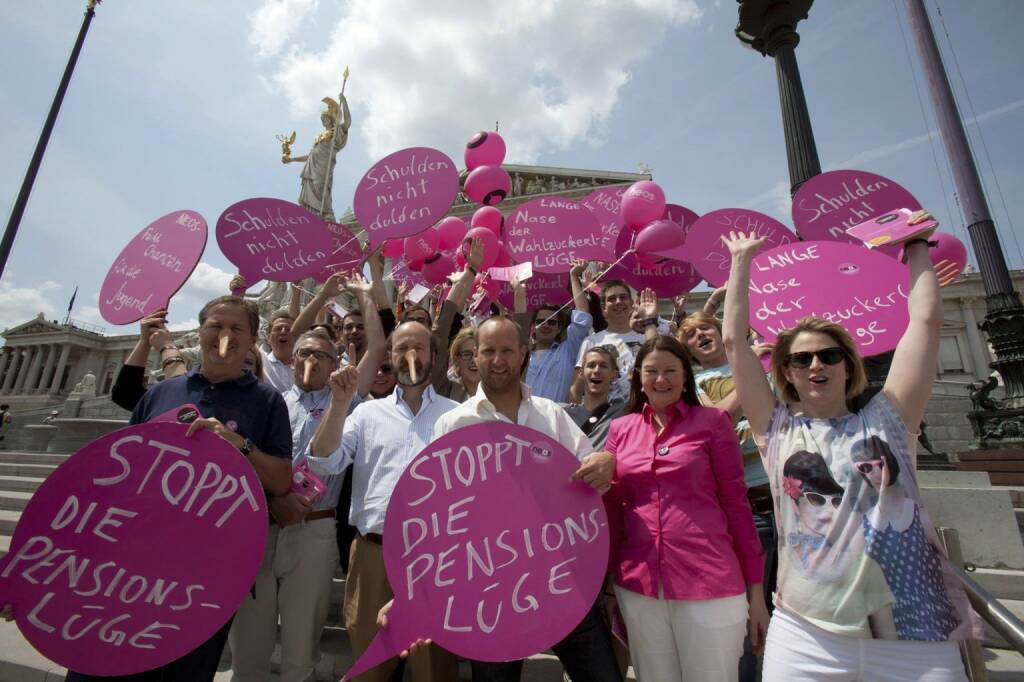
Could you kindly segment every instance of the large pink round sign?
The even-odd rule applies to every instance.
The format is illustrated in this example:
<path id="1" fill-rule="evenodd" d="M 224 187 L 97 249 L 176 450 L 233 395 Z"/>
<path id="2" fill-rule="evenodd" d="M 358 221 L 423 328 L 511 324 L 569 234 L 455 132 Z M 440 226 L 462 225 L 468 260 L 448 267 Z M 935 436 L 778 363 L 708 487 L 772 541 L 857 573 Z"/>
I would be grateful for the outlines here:
<path id="1" fill-rule="evenodd" d="M 750 325 L 769 342 L 774 342 L 780 332 L 793 326 L 802 318 L 814 315 L 842 325 L 852 336 L 862 356 L 876 355 L 894 349 L 909 323 L 907 300 L 909 293 L 909 271 L 905 266 L 887 255 L 856 245 L 827 241 L 808 241 L 777 247 L 757 256 L 752 263 L 750 279 Z"/>
<path id="2" fill-rule="evenodd" d="M 366 173 L 357 185 L 353 205 L 357 221 L 366 230 L 369 240 L 369 251 L 374 251 L 386 240 L 416 234 L 430 227 L 442 219 L 452 204 L 459 190 L 458 172 L 453 161 L 440 151 L 431 148 L 417 147 L 398 151 L 377 162 Z"/>
<path id="3" fill-rule="evenodd" d="M 547 648 L 566 636 L 592 607 L 607 570 L 609 539 L 606 515 L 600 496 L 584 482 L 569 482 L 578 459 L 554 438 L 522 426 L 494 421 L 461 428 L 433 441 L 410 463 L 395 488 L 387 509 L 384 530 L 384 559 L 395 599 L 387 628 L 379 631 L 373 643 L 346 676 L 347 680 L 393 656 L 419 638 L 429 638 L 452 653 L 475 660 L 502 661 L 525 658 Z"/>
<path id="4" fill-rule="evenodd" d="M 574 259 L 587 259 L 587 255 L 601 252 L 603 241 L 602 227 L 593 213 L 580 203 L 563 197 L 553 196 L 531 200 L 518 207 L 505 222 L 506 247 L 515 262 L 532 262 L 536 272 L 556 273 L 568 272 Z"/>
<path id="5" fill-rule="evenodd" d="M 206 222 L 199 213 L 189 210 L 180 210 L 167 214 L 147 226 L 128 243 L 115 260 L 102 284 L 99 297 L 99 307 L 102 317 L 111 324 L 129 324 L 167 306 L 171 298 L 187 280 L 198 263 L 205 248 L 208 230 Z"/>
<path id="6" fill-rule="evenodd" d="M 53 472 L 39 488 L 20 517 L 9 552 L 0 560 L 0 603 L 11 603 L 19 627 L 29 642 L 46 657 L 73 670 L 90 675 L 119 676 L 155 668 L 178 658 L 208 639 L 230 619 L 254 583 L 264 551 L 267 529 L 265 496 L 253 468 L 228 442 L 205 429 L 186 439 L 187 424 L 149 423 L 117 430 L 86 445 Z"/>
<path id="7" fill-rule="evenodd" d="M 850 170 L 837 170 L 820 174 L 811 178 L 804 183 L 793 197 L 792 214 L 794 225 L 801 236 L 807 240 L 829 240 L 860 244 L 859 240 L 845 234 L 847 229 L 892 210 L 900 208 L 916 210 L 922 207 L 913 195 L 899 184 L 883 176 L 864 171 Z"/>
<path id="8" fill-rule="evenodd" d="M 712 211 L 699 218 L 692 226 L 687 236 L 685 247 L 699 273 L 714 287 L 722 286 L 727 281 L 731 264 L 731 256 L 722 238 L 728 236 L 731 231 L 753 234 L 766 240 L 765 249 L 797 242 L 797 236 L 779 221 L 759 212 L 740 208 L 727 208 Z"/>
<path id="9" fill-rule="evenodd" d="M 326 223 L 326 227 L 331 234 L 333 242 L 332 253 L 328 257 L 324 266 L 314 277 L 319 282 L 325 282 L 332 274 L 341 273 L 347 276 L 362 272 L 362 266 L 365 258 L 360 241 L 354 234 L 341 224 L 335 223 Z"/>
<path id="10" fill-rule="evenodd" d="M 235 265 L 250 287 L 260 280 L 281 281 L 295 281 L 316 275 L 327 263 L 333 251 L 333 238 L 323 222 L 309 210 L 294 203 L 274 198 L 252 198 L 232 204 L 221 214 L 216 226 L 216 234 L 219 247 L 227 259 Z"/>
<path id="11" fill-rule="evenodd" d="M 527 300 L 527 311 L 533 311 L 545 304 L 561 306 L 569 302 L 572 298 L 568 273 L 555 274 L 535 273 L 532 277 L 524 282 Z M 511 283 L 502 281 L 500 285 L 498 301 L 509 310 L 514 310 L 514 293 Z"/>
<path id="12" fill-rule="evenodd" d="M 621 212 L 621 200 L 628 187 L 623 185 L 598 189 L 581 199 L 579 203 L 592 212 L 599 223 L 601 230 L 600 244 L 597 248 L 581 250 L 580 257 L 587 260 L 602 261 L 608 263 L 614 262 L 616 258 L 616 242 L 624 224 Z"/>

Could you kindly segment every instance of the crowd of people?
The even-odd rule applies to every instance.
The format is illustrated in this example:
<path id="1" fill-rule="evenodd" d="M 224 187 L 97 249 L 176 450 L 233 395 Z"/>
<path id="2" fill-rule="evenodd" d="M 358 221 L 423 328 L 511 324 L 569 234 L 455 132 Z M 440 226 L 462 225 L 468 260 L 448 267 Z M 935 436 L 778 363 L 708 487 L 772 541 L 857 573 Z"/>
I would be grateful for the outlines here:
<path id="1" fill-rule="evenodd" d="M 908 243 L 910 321 L 884 385 L 868 400 L 862 359 L 844 327 L 810 316 L 766 345 L 748 328 L 748 272 L 763 240 L 734 233 L 727 242 L 733 259 L 728 284 L 712 294 L 702 310 L 686 315 L 685 296 L 676 299 L 673 319 L 659 319 L 657 297 L 616 280 L 587 282 L 587 263 L 571 266 L 571 303 L 526 311 L 524 285 L 514 282 L 516 307 L 483 316 L 466 310 L 481 263 L 482 244 L 473 240 L 444 300 L 388 298 L 380 261 L 371 262 L 371 278 L 332 276 L 301 310 L 298 295 L 271 319 L 262 349 L 256 308 L 243 297 L 225 296 L 209 301 L 200 313 L 199 352 L 194 362 L 173 343 L 162 311 L 141 321 L 142 335 L 117 380 L 113 395 L 138 424 L 179 404 L 194 403 L 202 415 L 190 429 L 209 429 L 229 440 L 251 462 L 269 498 L 270 530 L 258 580 L 231 621 L 198 649 L 161 669 L 124 680 L 211 680 L 226 642 L 230 646 L 234 681 L 270 680 L 275 637 L 281 644 L 280 678 L 286 682 L 313 680 L 338 562 L 347 571 L 342 617 L 357 658 L 386 623 L 392 592 L 383 566 L 384 516 L 391 493 L 407 464 L 432 440 L 459 427 L 493 420 L 524 425 L 556 438 L 580 459 L 576 476 L 604 496 L 611 538 L 608 582 L 587 615 L 553 650 L 574 682 L 621 681 L 629 664 L 642 682 L 769 680 L 966 680 L 956 641 L 978 636 L 978 623 L 945 560 L 915 483 L 915 439 L 934 381 L 941 322 L 939 287 L 924 238 Z M 420 641 L 398 658 L 363 674 L 358 680 L 458 680 L 458 659 L 435 644 Z M 519 680 L 524 662 L 471 662 L 474 682 Z M 288 488 L 294 467 L 307 467 L 324 481 L 328 491 L 311 504 Z M 158 352 L 165 380 L 146 386 L 147 357 Z M 349 312 L 333 304 L 343 291 L 356 303 Z M 68 680 L 95 679 L 71 671 Z M 724 296 L 724 321 L 715 314 Z"/>

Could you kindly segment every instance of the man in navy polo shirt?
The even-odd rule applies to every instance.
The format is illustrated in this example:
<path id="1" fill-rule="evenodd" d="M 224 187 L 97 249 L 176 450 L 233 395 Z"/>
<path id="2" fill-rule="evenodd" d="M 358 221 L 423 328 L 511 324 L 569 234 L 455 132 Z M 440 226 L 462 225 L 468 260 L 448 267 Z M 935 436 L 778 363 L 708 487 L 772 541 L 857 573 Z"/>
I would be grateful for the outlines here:
<path id="1" fill-rule="evenodd" d="M 189 436 L 200 428 L 211 430 L 232 444 L 253 466 L 265 490 L 271 495 L 278 496 L 286 493 L 290 487 L 292 440 L 287 407 L 283 398 L 273 387 L 258 381 L 256 377 L 244 369 L 246 354 L 253 346 L 259 327 L 258 312 L 254 304 L 235 296 L 222 296 L 207 303 L 199 314 L 199 334 L 201 367 L 181 376 L 166 380 L 150 388 L 136 407 L 131 417 L 131 424 L 143 423 L 185 404 L 194 404 L 202 415 L 190 425 Z M 90 676 L 68 671 L 67 682 L 82 682 L 99 679 L 132 682 L 212 681 L 231 625 L 230 619 L 217 633 L 190 653 L 159 668 L 134 675 L 115 677 Z"/>

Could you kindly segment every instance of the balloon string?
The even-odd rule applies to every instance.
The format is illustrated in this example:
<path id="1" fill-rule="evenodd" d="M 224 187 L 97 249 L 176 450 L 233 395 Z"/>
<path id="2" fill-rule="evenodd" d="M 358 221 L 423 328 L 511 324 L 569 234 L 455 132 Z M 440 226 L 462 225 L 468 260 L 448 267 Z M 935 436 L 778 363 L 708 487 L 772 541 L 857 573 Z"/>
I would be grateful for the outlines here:
<path id="1" fill-rule="evenodd" d="M 346 241 L 338 246 L 332 253 L 332 255 L 337 253 L 340 251 L 353 241 L 359 239 L 355 236 L 352 236 Z"/>

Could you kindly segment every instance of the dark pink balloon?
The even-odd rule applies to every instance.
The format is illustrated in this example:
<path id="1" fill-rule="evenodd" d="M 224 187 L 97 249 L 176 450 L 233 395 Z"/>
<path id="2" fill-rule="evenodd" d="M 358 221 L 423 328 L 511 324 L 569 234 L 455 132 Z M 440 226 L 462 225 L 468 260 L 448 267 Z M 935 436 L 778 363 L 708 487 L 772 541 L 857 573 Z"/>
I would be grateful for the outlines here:
<path id="1" fill-rule="evenodd" d="M 458 246 L 462 241 L 467 230 L 464 220 L 451 216 L 444 219 L 437 224 L 436 229 L 440 238 L 439 247 L 444 250 L 449 250 Z"/>
<path id="2" fill-rule="evenodd" d="M 433 255 L 439 250 L 440 236 L 436 230 L 431 228 L 414 235 L 406 238 L 404 242 L 404 251 L 406 258 L 410 260 L 425 259 Z"/>
<path id="3" fill-rule="evenodd" d="M 480 166 L 499 165 L 503 162 L 506 152 L 506 148 L 503 138 L 496 132 L 481 131 L 474 134 L 467 143 L 464 155 L 465 164 L 467 169 L 472 170 Z"/>
<path id="4" fill-rule="evenodd" d="M 624 224 L 637 230 L 644 225 L 661 217 L 666 207 L 666 201 L 664 192 L 656 182 L 643 180 L 635 183 L 627 189 L 621 200 L 621 208 Z"/>
<path id="5" fill-rule="evenodd" d="M 387 258 L 392 259 L 396 259 L 401 258 L 404 253 L 404 240 L 400 239 L 393 239 L 385 241 L 382 251 L 382 255 Z"/>
<path id="6" fill-rule="evenodd" d="M 967 249 L 963 242 L 953 235 L 949 233 L 941 232 L 936 232 L 931 235 L 930 239 L 939 243 L 929 251 L 932 260 L 936 265 L 945 260 L 950 263 L 958 265 L 958 269 L 961 271 L 966 267 L 967 259 Z"/>
<path id="7" fill-rule="evenodd" d="M 498 255 L 492 267 L 504 267 L 511 266 L 514 262 L 506 247 L 502 245 L 499 245 L 499 250 Z"/>
<path id="8" fill-rule="evenodd" d="M 471 239 L 478 237 L 483 241 L 483 253 L 481 267 L 481 271 L 493 266 L 498 257 L 499 247 L 498 237 L 493 232 L 486 228 L 482 227 L 474 227 L 467 232 L 463 241 L 463 251 L 468 252 L 470 247 L 469 243 Z"/>
<path id="9" fill-rule="evenodd" d="M 511 179 L 508 173 L 498 165 L 486 165 L 478 167 L 471 171 L 465 181 L 464 192 L 472 201 L 488 206 L 499 203 L 507 197 L 511 189 Z"/>
<path id="10" fill-rule="evenodd" d="M 653 255 L 657 252 L 681 246 L 685 240 L 685 234 L 682 226 L 670 220 L 660 219 L 647 224 L 638 232 L 634 247 L 640 259 L 653 262 L 660 260 Z"/>
<path id="11" fill-rule="evenodd" d="M 496 236 L 501 237 L 504 223 L 504 218 L 500 210 L 492 206 L 483 206 L 474 212 L 471 222 L 472 227 L 484 227 L 494 232 Z"/>
<path id="12" fill-rule="evenodd" d="M 407 269 L 415 273 L 421 273 L 424 267 L 425 263 L 424 259 L 416 259 L 412 260 L 406 260 Z"/>
<path id="13" fill-rule="evenodd" d="M 452 257 L 447 254 L 439 252 L 425 260 L 422 270 L 422 273 L 427 282 L 433 285 L 441 284 L 445 282 L 450 274 L 455 271 L 456 267 L 455 263 Z"/>
<path id="14" fill-rule="evenodd" d="M 454 259 L 457 266 L 460 270 L 464 269 L 466 265 L 466 262 L 464 254 L 461 249 L 455 253 Z"/>

